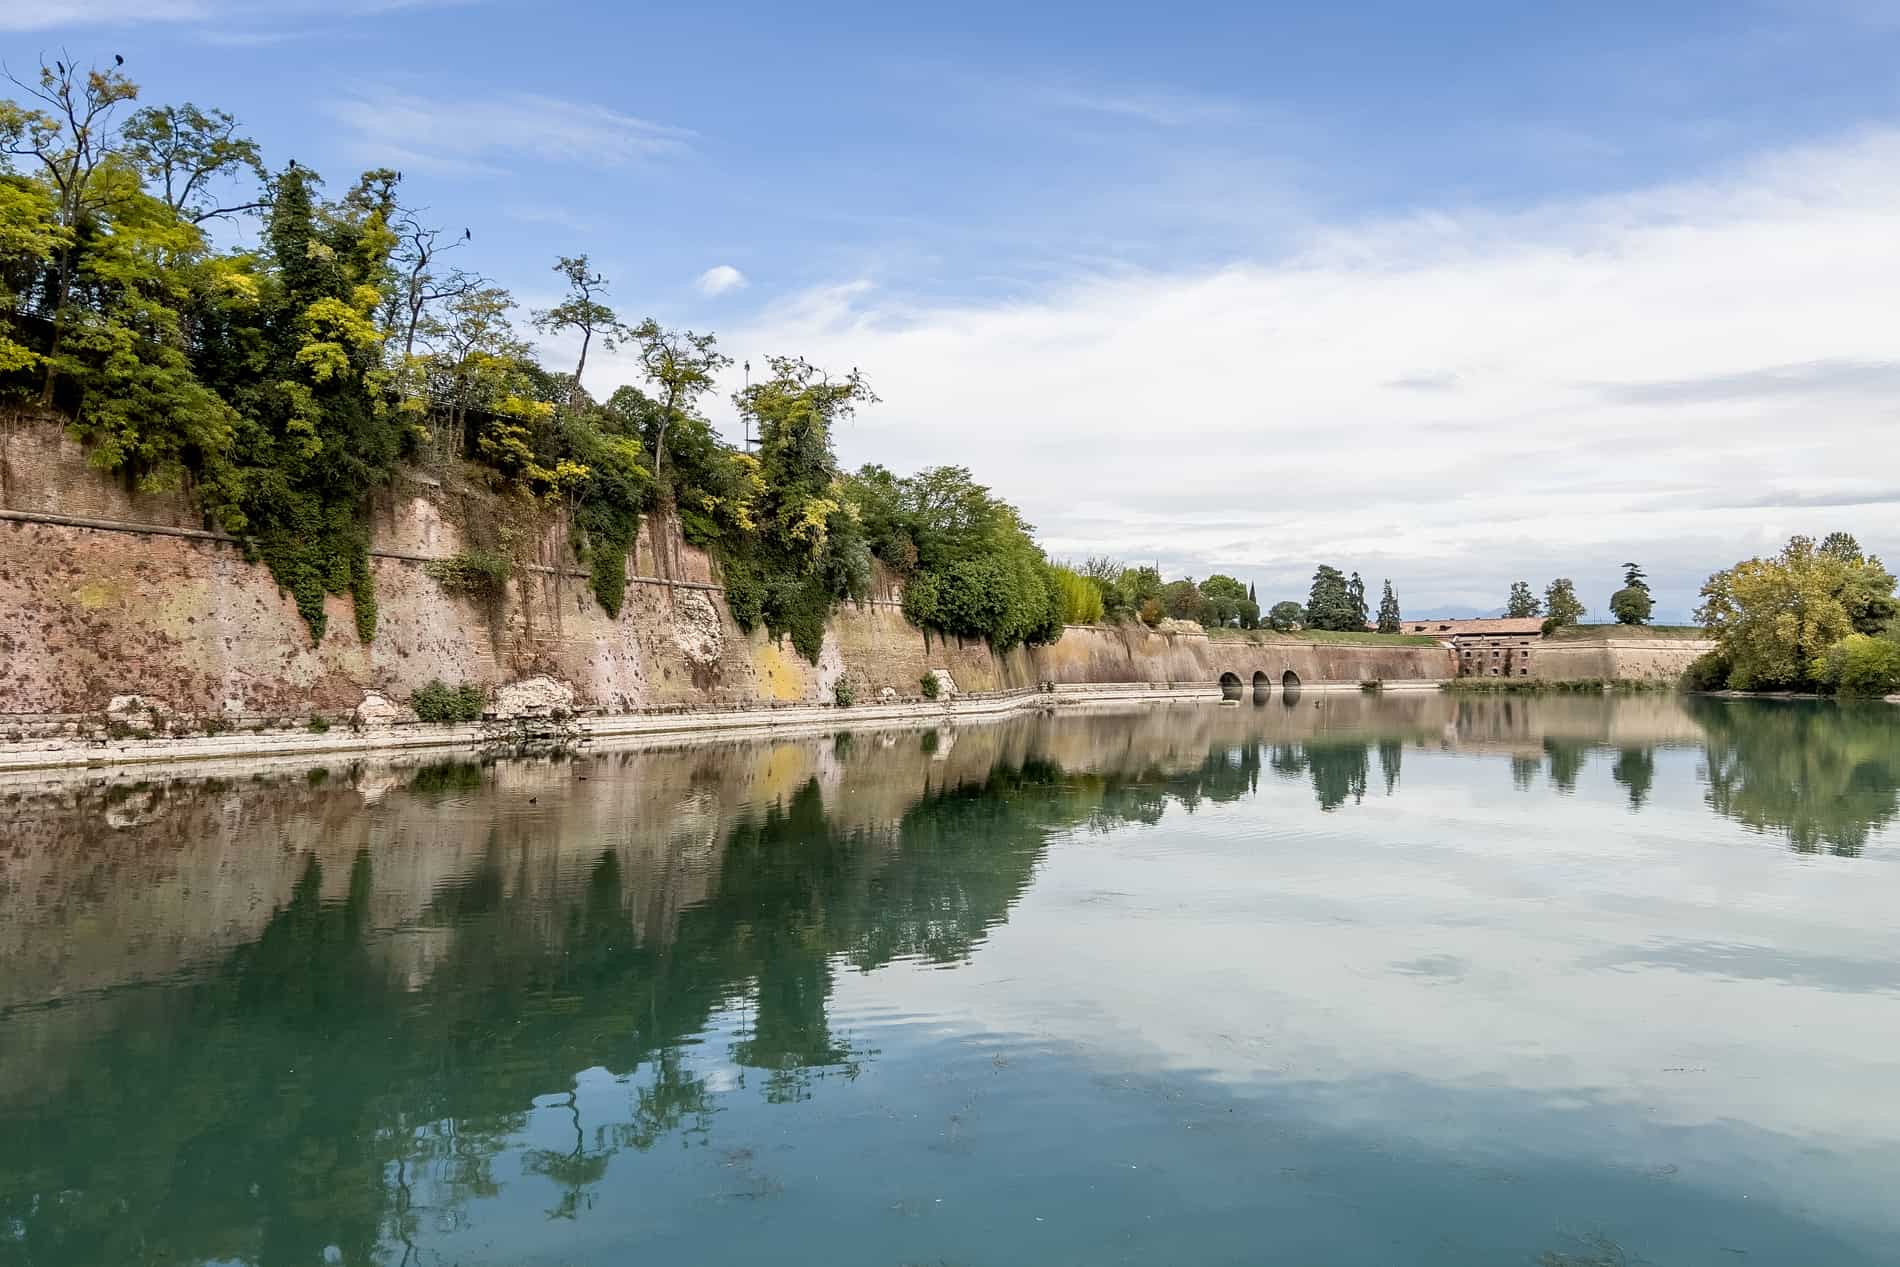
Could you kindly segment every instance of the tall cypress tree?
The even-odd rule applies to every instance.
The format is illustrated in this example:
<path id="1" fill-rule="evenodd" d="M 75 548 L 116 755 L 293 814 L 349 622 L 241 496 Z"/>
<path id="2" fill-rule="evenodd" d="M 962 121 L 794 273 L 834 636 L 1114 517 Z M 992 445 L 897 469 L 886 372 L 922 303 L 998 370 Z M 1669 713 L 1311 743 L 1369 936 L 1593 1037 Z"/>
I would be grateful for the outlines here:
<path id="1" fill-rule="evenodd" d="M 1388 577 L 1384 582 L 1382 598 L 1379 606 L 1377 627 L 1379 632 L 1394 634 L 1401 632 L 1402 618 L 1398 601 Z"/>
<path id="2" fill-rule="evenodd" d="M 1367 626 L 1369 611 L 1364 582 L 1356 571 L 1351 574 L 1347 589 L 1350 622 L 1347 628 L 1354 630 L 1363 630 Z"/>

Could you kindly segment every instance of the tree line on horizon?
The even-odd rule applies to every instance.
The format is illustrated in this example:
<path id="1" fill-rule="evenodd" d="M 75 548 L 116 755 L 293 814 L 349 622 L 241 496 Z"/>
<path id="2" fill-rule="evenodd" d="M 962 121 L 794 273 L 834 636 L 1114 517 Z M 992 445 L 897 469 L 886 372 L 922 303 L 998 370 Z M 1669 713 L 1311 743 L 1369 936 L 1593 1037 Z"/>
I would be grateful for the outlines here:
<path id="1" fill-rule="evenodd" d="M 1305 601 L 1281 600 L 1262 612 L 1255 587 L 1226 574 L 1214 574 L 1197 583 L 1192 577 L 1165 582 L 1157 567 L 1127 567 L 1112 560 L 1092 557 L 1078 568 L 1057 566 L 1072 582 L 1077 596 L 1065 605 L 1073 623 L 1139 621 L 1154 627 L 1165 619 L 1194 621 L 1209 626 L 1294 632 L 1305 630 L 1401 634 L 1404 618 L 1391 579 L 1385 579 L 1376 613 L 1369 606 L 1367 586 L 1358 572 L 1347 573 L 1330 564 L 1318 564 Z M 1513 582 L 1503 613 L 1515 618 L 1545 617 L 1543 631 L 1579 623 L 1587 612 L 1570 578 L 1558 577 L 1547 586 L 1541 599 L 1526 581 Z M 1609 606 L 1621 624 L 1646 624 L 1654 607 L 1644 572 L 1636 563 L 1625 563 L 1625 585 L 1612 596 Z"/>

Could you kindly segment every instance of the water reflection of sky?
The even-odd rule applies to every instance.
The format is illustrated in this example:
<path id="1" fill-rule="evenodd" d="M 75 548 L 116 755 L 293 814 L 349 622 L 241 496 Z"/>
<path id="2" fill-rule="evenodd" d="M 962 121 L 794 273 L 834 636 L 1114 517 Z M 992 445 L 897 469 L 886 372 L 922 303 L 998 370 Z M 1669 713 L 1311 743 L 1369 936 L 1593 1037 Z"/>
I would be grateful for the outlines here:
<path id="1" fill-rule="evenodd" d="M 309 1210 L 254 1214 L 313 1228 L 283 1242 L 351 1261 L 370 1243 L 313 1230 L 373 1216 L 375 1257 L 386 1262 L 1113 1262 L 1527 1263 L 1887 1263 L 1899 1225 L 1889 1195 L 1900 1174 L 1900 1103 L 1890 1093 L 1900 998 L 1891 934 L 1896 872 L 1891 715 L 1685 710 L 1675 702 L 1459 708 L 1337 699 L 1309 714 L 1196 712 L 1040 720 L 940 738 L 874 735 L 414 778 L 338 776 L 379 790 L 370 805 L 313 782 L 263 816 L 283 837 L 312 821 L 333 853 L 322 901 L 214 962 L 203 957 L 149 987 L 0 1010 L 0 1034 L 95 1081 L 138 1068 L 110 1051 L 169 1042 L 232 1082 L 259 1025 L 284 1063 L 378 1067 L 364 1040 L 442 1045 L 388 1061 L 389 1086 L 289 1087 L 348 1106 L 330 1116 L 387 1133 L 370 1206 L 339 1191 L 350 1171 L 295 1159 L 334 1140 L 286 1138 Z M 69 1087 L 35 1104 L 0 1100 L 37 1145 L 90 1131 L 136 1152 L 142 1131 Z M 0 1161 L 0 1195 L 28 1262 L 83 1262 L 43 1237 L 44 1172 Z M 72 840 L 40 883 L 165 831 L 167 810 L 144 794 L 115 800 L 116 835 Z M 362 1029 L 331 1040 L 315 1003 L 276 999 L 231 1010 L 250 982 L 295 995 L 309 975 L 364 996 Z M 81 963 L 76 920 L 108 867 L 26 916 Z M 267 874 L 250 824 L 193 874 Z M 59 1167 L 69 1199 L 124 1199 L 77 1150 Z M 490 842 L 449 865 L 423 836 L 446 823 Z M 153 877 L 144 939 L 183 898 Z M 205 1196 L 176 1178 L 152 1190 L 187 1208 Z M 202 1110 L 228 1142 L 252 1126 Z M 234 1229 L 254 1217 L 218 1198 Z M 201 822 L 240 823 L 229 802 Z M 304 1261 L 263 1251 L 233 1261 Z"/>

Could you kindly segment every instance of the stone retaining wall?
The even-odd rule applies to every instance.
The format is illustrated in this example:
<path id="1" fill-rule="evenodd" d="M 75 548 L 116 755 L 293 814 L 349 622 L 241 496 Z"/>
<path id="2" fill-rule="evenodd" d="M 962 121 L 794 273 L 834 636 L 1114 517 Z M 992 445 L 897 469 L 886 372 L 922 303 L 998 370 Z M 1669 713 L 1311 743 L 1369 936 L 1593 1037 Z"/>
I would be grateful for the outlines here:
<path id="1" fill-rule="evenodd" d="M 187 496 L 142 494 L 87 468 L 81 447 L 44 419 L 0 419 L 0 725 L 6 732 L 100 714 L 115 697 L 135 694 L 176 714 L 241 728 L 316 714 L 347 718 L 372 691 L 401 702 L 432 679 L 490 687 L 543 675 L 572 686 L 577 709 L 613 714 L 829 703 L 842 677 L 861 703 L 919 698 L 924 674 L 943 669 L 964 693 L 1011 692 L 1040 684 L 1136 682 L 1214 686 L 1224 672 L 1278 683 L 1289 670 L 1303 683 L 1447 679 L 1456 671 L 1450 651 L 1434 646 L 1338 646 L 1269 639 L 1260 642 L 1123 628 L 1077 627 L 1050 647 L 995 654 L 984 643 L 928 638 L 906 621 L 888 578 L 870 602 L 844 607 L 830 624 L 817 665 L 760 631 L 741 632 L 726 611 L 713 562 L 681 539 L 675 524 L 649 517 L 629 561 L 628 597 L 617 620 L 602 611 L 567 549 L 565 525 L 550 521 L 522 548 L 505 594 L 494 603 L 450 595 L 426 573 L 426 564 L 469 548 L 486 493 L 415 472 L 398 481 L 372 510 L 372 558 L 380 620 L 372 643 L 358 642 L 348 599 L 329 599 L 327 635 L 314 645 L 292 601 L 261 563 L 247 562 L 234 541 L 204 529 Z"/>
<path id="2" fill-rule="evenodd" d="M 1557 681 L 1597 680 L 1606 681 L 1656 681 L 1677 679 L 1697 657 L 1716 648 L 1715 641 L 1699 639 L 1627 639 L 1606 638 L 1583 640 L 1546 639 L 1537 644 L 1532 661 L 1532 675 L 1538 679 Z"/>

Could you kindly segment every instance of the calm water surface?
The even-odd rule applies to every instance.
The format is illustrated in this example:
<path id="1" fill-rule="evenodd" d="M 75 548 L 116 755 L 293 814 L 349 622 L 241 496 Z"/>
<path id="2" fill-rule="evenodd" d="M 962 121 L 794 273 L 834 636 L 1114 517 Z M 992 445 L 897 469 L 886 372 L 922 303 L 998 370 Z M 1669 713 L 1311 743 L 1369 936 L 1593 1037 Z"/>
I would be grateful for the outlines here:
<path id="1" fill-rule="evenodd" d="M 1900 1263 L 1900 712 L 1794 703 L 1341 695 L 1024 718 L 1000 724 L 465 763 L 291 767 L 0 784 L 0 1264 L 1244 1264 L 1851 1265 Z"/>

